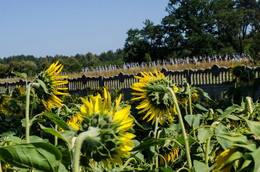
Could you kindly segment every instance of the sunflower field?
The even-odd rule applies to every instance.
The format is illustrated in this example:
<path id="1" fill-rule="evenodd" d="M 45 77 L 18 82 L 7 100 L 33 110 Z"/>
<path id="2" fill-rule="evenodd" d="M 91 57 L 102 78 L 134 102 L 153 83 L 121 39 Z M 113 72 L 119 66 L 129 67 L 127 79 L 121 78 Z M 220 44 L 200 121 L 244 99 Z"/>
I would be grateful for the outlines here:
<path id="1" fill-rule="evenodd" d="M 139 80 L 130 87 L 133 91 L 131 100 L 125 102 L 121 93 L 105 88 L 101 88 L 86 96 L 78 97 L 69 94 L 66 85 L 68 83 L 67 76 L 60 76 L 63 66 L 60 62 L 55 62 L 47 69 L 41 72 L 33 82 L 27 82 L 26 89 L 18 86 L 9 94 L 0 94 L 0 172 L 118 172 L 132 172 L 136 171 L 151 172 L 179 172 L 183 171 L 198 172 L 230 172 L 234 171 L 247 172 L 260 172 L 260 103 L 249 96 L 239 96 L 234 92 L 239 92 L 240 87 L 256 85 L 258 81 L 254 78 L 253 74 L 245 75 L 246 69 L 240 66 L 234 67 L 232 71 L 234 78 L 234 87 L 227 91 L 230 104 L 212 100 L 206 92 L 187 83 L 181 86 L 175 84 L 164 75 L 156 70 L 149 72 L 140 72 L 142 74 L 134 77 Z M 25 73 L 15 73 L 26 81 L 28 79 Z"/>

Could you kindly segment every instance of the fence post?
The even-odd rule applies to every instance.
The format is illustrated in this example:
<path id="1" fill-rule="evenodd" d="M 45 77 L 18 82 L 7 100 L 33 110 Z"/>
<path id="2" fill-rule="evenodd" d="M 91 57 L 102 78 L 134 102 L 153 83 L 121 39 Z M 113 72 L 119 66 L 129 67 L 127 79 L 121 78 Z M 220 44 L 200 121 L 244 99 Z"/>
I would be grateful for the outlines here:
<path id="1" fill-rule="evenodd" d="M 99 76 L 99 87 L 104 87 L 104 77 L 103 76 Z"/>
<path id="2" fill-rule="evenodd" d="M 190 69 L 187 69 L 183 72 L 187 75 L 186 76 L 187 83 L 192 84 L 191 81 L 191 77 L 190 72 L 191 74 Z"/>
<path id="3" fill-rule="evenodd" d="M 6 94 L 9 94 L 9 88 L 10 90 L 9 86 L 9 83 L 7 81 L 5 84 Z"/>

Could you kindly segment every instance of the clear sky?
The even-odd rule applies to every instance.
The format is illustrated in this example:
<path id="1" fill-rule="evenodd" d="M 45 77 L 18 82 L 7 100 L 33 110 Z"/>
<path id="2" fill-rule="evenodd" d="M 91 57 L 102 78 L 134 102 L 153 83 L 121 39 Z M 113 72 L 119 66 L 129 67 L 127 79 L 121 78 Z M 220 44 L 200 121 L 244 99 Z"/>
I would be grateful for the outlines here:
<path id="1" fill-rule="evenodd" d="M 0 0 L 0 58 L 16 55 L 32 55 L 36 57 L 44 57 L 48 55 L 52 56 L 59 55 L 73 56 L 77 54 L 85 54 L 89 52 L 97 54 L 110 50 L 114 51 L 119 48 L 123 48 L 127 35 L 127 31 L 132 28 L 136 28 L 140 29 L 144 26 L 143 22 L 147 19 L 151 20 L 156 24 L 160 24 L 162 18 L 168 14 L 165 10 L 169 0 Z"/>

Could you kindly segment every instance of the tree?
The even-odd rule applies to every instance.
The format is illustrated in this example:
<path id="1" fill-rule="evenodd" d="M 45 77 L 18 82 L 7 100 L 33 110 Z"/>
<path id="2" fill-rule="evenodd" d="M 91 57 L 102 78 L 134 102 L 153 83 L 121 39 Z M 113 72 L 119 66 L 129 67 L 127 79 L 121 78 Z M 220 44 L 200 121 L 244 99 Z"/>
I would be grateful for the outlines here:
<path id="1" fill-rule="evenodd" d="M 21 73 L 25 73 L 30 76 L 36 75 L 37 67 L 36 63 L 32 61 L 28 61 L 23 60 L 19 61 L 11 61 L 10 64 L 9 68 L 9 72 L 16 71 Z"/>
<path id="2" fill-rule="evenodd" d="M 67 58 L 62 58 L 64 59 L 60 60 L 61 62 L 64 66 L 64 67 L 63 71 L 69 73 L 75 73 L 82 72 L 82 67 L 81 63 L 75 58 L 73 57 L 69 57 Z"/>
<path id="3" fill-rule="evenodd" d="M 7 64 L 1 64 L 0 62 L 0 78 L 2 78 L 6 77 L 7 72 L 8 74 L 9 65 Z"/>
<path id="4" fill-rule="evenodd" d="M 209 8 L 210 6 L 210 1 L 202 0 L 170 0 L 170 1 L 167 7 L 168 16 L 164 17 L 162 24 L 163 24 L 166 36 L 165 43 L 169 48 L 169 54 L 175 51 L 177 55 L 183 56 L 187 56 L 200 55 L 208 54 L 213 51 L 213 47 L 216 41 L 212 33 L 213 27 L 211 19 L 211 12 Z"/>

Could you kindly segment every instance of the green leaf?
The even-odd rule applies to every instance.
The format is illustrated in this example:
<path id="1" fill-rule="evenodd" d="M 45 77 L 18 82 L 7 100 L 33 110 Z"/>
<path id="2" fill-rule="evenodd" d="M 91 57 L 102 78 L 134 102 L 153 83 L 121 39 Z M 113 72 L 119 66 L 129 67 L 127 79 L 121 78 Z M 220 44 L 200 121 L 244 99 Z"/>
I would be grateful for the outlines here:
<path id="1" fill-rule="evenodd" d="M 46 139 L 42 139 L 41 137 L 34 135 L 30 135 L 32 136 L 29 136 L 30 143 L 40 142 L 44 142 L 46 143 L 49 141 Z"/>
<path id="2" fill-rule="evenodd" d="M 238 147 L 244 148 L 250 150 L 248 151 L 252 151 L 256 150 L 256 145 L 252 143 L 253 144 L 233 144 L 233 146 Z"/>
<path id="3" fill-rule="evenodd" d="M 254 135 L 259 136 L 260 136 L 260 122 L 252 121 L 248 120 L 244 118 L 246 121 L 249 128 Z"/>
<path id="4" fill-rule="evenodd" d="M 252 157 L 253 157 L 255 166 L 254 167 L 254 171 L 252 172 L 259 172 L 260 170 L 260 148 L 258 148 L 258 149 L 251 153 Z"/>
<path id="5" fill-rule="evenodd" d="M 50 113 L 43 113 L 44 116 L 48 118 L 53 122 L 59 127 L 65 130 L 70 130 L 69 126 L 58 116 L 56 114 Z"/>
<path id="6" fill-rule="evenodd" d="M 0 148 L 0 160 L 1 160 L 7 163 L 20 168 L 33 169 L 44 172 L 48 171 L 49 172 L 57 172 L 62 158 L 61 153 L 56 147 L 48 143 L 47 143 L 37 142 L 39 143 L 21 144 L 15 145 L 3 147 L 4 148 Z"/>
<path id="7" fill-rule="evenodd" d="M 16 136 L 10 136 L 12 137 L 8 137 L 5 141 L 10 142 L 17 144 L 19 144 L 23 143 L 22 139 Z"/>
<path id="8" fill-rule="evenodd" d="M 236 105 L 232 105 L 234 106 L 231 106 L 226 109 L 225 110 L 224 112 L 220 110 L 216 110 L 220 113 L 221 113 L 221 115 L 218 119 L 218 120 L 222 120 L 226 118 L 230 117 L 230 116 L 234 111 L 238 111 L 236 110 L 240 107 Z"/>
<path id="9" fill-rule="evenodd" d="M 252 164 L 252 160 L 245 160 L 241 166 L 242 167 L 238 170 L 242 171 L 244 169 L 248 167 L 250 168 L 252 166 L 251 162 Z M 244 171 L 245 171 L 246 170 L 244 170 Z"/>
<path id="10" fill-rule="evenodd" d="M 43 89 L 45 93 L 49 94 L 49 92 L 47 88 L 45 83 L 41 80 L 39 79 L 37 79 L 37 81 Z"/>
<path id="11" fill-rule="evenodd" d="M 218 138 L 221 138 L 227 141 L 227 145 L 224 147 L 222 148 L 226 149 L 231 148 L 229 147 L 234 146 L 234 144 L 238 144 L 245 145 L 249 144 L 248 139 L 247 141 L 247 137 L 242 134 L 238 133 L 224 133 L 220 134 L 216 134 L 217 139 Z"/>
<path id="12" fill-rule="evenodd" d="M 65 132 L 59 132 L 51 128 L 44 127 L 44 126 L 40 124 L 41 129 L 45 132 L 57 137 L 63 140 L 64 142 L 65 140 L 65 142 L 69 148 L 70 149 L 72 148 L 71 143 L 72 136 L 73 138 L 75 134 L 73 131 L 68 131 L 64 133 Z M 69 133 L 70 137 L 65 137 L 68 136 Z"/>
<path id="13" fill-rule="evenodd" d="M 234 115 L 227 115 L 226 117 L 233 120 L 242 120 L 240 118 Z"/>
<path id="14" fill-rule="evenodd" d="M 222 124 L 219 124 L 215 129 L 216 138 L 219 143 L 220 143 L 224 150 L 225 150 L 233 146 L 234 144 L 238 144 L 245 145 L 249 144 L 247 137 L 242 134 L 238 133 L 230 133 L 227 129 L 227 127 Z"/>
<path id="15" fill-rule="evenodd" d="M 196 172 L 209 172 L 210 170 L 208 166 L 206 164 L 196 160 L 194 160 L 193 163 L 194 163 L 194 167 Z"/>
<path id="16" fill-rule="evenodd" d="M 27 74 L 26 73 L 22 73 L 14 71 L 14 72 L 11 73 L 24 79 L 28 78 L 27 77 Z"/>
<path id="17" fill-rule="evenodd" d="M 187 115 L 184 117 L 185 119 L 191 127 L 196 128 L 198 128 L 200 124 L 200 120 L 202 116 L 201 114 L 197 114 L 195 115 Z"/>
<path id="18" fill-rule="evenodd" d="M 222 166 L 220 169 L 220 170 L 224 168 L 232 163 L 237 160 L 243 157 L 243 153 L 239 152 L 240 151 L 236 151 L 233 153 L 232 154 Z"/>
<path id="19" fill-rule="evenodd" d="M 144 155 L 139 151 L 134 151 L 132 152 L 131 153 L 131 157 L 133 157 L 140 162 L 144 163 L 145 162 Z M 136 147 L 138 145 L 141 143 L 137 140 L 132 140 L 132 141 Z"/>
<path id="20" fill-rule="evenodd" d="M 211 132 L 210 128 L 199 128 L 198 131 L 198 137 L 199 143 L 203 143 L 209 138 L 212 136 L 212 130 Z"/>
<path id="21" fill-rule="evenodd" d="M 137 146 L 131 151 L 143 150 L 148 148 L 149 147 L 159 145 L 163 145 L 164 143 L 167 139 L 165 138 L 155 138 L 145 137 L 147 138 L 143 139 L 142 143 L 139 143 L 141 144 Z"/>
<path id="22" fill-rule="evenodd" d="M 194 107 L 200 110 L 207 112 L 209 110 L 207 109 L 203 106 L 199 104 L 195 104 Z"/>

